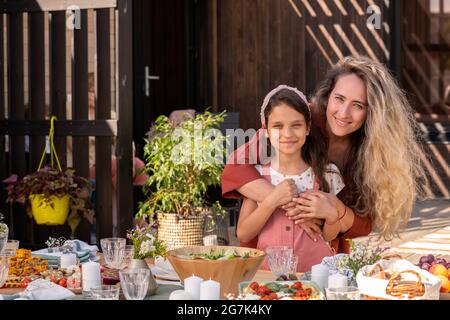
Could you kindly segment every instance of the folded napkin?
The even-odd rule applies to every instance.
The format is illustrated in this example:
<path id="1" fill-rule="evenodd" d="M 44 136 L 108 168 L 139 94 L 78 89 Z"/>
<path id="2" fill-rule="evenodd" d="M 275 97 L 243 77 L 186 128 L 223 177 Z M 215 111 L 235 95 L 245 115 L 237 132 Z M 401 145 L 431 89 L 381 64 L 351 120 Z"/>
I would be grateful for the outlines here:
<path id="1" fill-rule="evenodd" d="M 72 252 L 76 253 L 77 256 L 81 263 L 89 261 L 98 261 L 99 257 L 97 256 L 98 248 L 96 245 L 90 245 L 80 240 L 68 240 L 64 242 L 64 246 L 70 246 Z M 49 266 L 52 267 L 58 267 L 59 265 L 61 255 L 65 253 L 61 252 L 48 252 L 47 248 L 38 250 L 32 252 L 32 256 L 40 257 L 40 258 L 48 260 Z"/>
<path id="2" fill-rule="evenodd" d="M 160 256 L 157 256 L 155 259 L 155 266 L 164 271 L 167 273 L 172 273 L 170 274 L 176 273 L 173 267 L 169 261 Z"/>
<path id="3" fill-rule="evenodd" d="M 71 291 L 48 280 L 41 279 L 37 279 L 29 283 L 27 289 L 20 293 L 13 295 L 0 295 L 0 300 L 51 300 L 62 300 L 74 297 L 76 295 Z"/>

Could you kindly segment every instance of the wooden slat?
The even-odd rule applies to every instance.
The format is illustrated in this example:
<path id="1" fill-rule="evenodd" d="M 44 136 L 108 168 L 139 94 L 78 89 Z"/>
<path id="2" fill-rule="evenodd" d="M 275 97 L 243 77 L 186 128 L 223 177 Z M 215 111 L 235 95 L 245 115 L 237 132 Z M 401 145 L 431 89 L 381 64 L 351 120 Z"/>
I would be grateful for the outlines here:
<path id="1" fill-rule="evenodd" d="M 133 124 L 132 122 L 133 98 L 132 94 L 133 82 L 132 25 L 132 8 L 130 0 L 118 0 L 117 20 L 118 28 L 117 50 L 118 50 L 118 105 L 120 124 L 117 143 L 117 191 L 118 199 L 117 208 L 119 217 L 118 222 L 119 232 L 119 236 L 125 236 L 127 229 L 131 228 L 133 217 L 133 208 L 132 167 L 132 130 Z"/>
<path id="2" fill-rule="evenodd" d="M 9 1 L 4 0 L 0 2 L 0 13 L 34 12 L 53 11 L 64 11 L 71 6 L 75 6 L 81 9 L 86 9 L 90 8 L 94 9 L 107 8 L 115 8 L 117 0 L 57 0 L 59 1 L 51 0 L 31 0 Z"/>
<path id="3" fill-rule="evenodd" d="M 29 33 L 28 37 L 29 41 L 29 89 L 30 93 L 29 100 L 30 120 L 45 120 L 45 47 L 41 44 L 45 43 L 44 34 L 44 13 L 39 12 L 29 14 Z M 37 170 L 41 158 L 41 154 L 45 146 L 45 137 L 43 136 L 32 135 L 30 138 L 30 149 L 31 171 Z"/>
<path id="4" fill-rule="evenodd" d="M 111 182 L 112 178 L 111 165 L 111 137 L 96 137 L 95 154 L 96 169 L 96 216 L 97 240 L 112 236 L 113 228 L 113 222 L 111 218 L 112 210 L 112 186 Z M 102 9 L 96 11 L 97 17 L 96 21 L 97 31 L 97 64 L 96 103 L 96 119 L 109 119 L 111 116 L 111 78 L 110 35 L 110 9 Z"/>
<path id="5" fill-rule="evenodd" d="M 9 75 L 8 83 L 9 95 L 9 115 L 11 119 L 23 120 L 25 118 L 24 101 L 24 59 L 23 36 L 23 14 L 9 14 L 8 35 L 8 55 Z M 22 245 L 33 242 L 33 233 L 32 222 L 25 213 L 24 207 L 18 204 L 13 204 L 14 216 L 14 221 L 15 237 L 21 240 Z M 24 136 L 15 136 L 11 138 L 10 154 L 11 158 L 11 171 L 16 174 L 22 177 L 26 174 L 25 147 Z"/>
<path id="6" fill-rule="evenodd" d="M 50 112 L 57 117 L 58 121 L 56 125 L 56 134 L 60 133 L 64 135 L 59 127 L 62 121 L 66 119 L 66 51 L 65 44 L 66 40 L 65 27 L 66 20 L 64 12 L 51 12 L 50 37 Z M 61 165 L 65 167 L 67 163 L 66 146 L 66 137 L 55 137 L 55 147 L 60 157 Z"/>
<path id="7" fill-rule="evenodd" d="M 98 120 L 94 121 L 84 120 L 59 120 L 59 118 L 55 123 L 55 136 L 72 136 L 77 137 L 96 136 L 111 137 L 117 135 L 117 128 L 118 120 Z M 50 126 L 50 120 L 44 120 L 31 121 L 25 120 L 0 120 L 0 134 L 7 134 L 15 136 L 18 135 L 44 135 L 48 134 Z"/>
<path id="8" fill-rule="evenodd" d="M 74 29 L 74 48 L 72 68 L 72 91 L 73 95 L 72 110 L 73 120 L 88 120 L 88 33 L 87 10 L 82 10 L 80 14 L 81 29 Z M 88 178 L 89 174 L 89 141 L 88 137 L 75 137 L 72 139 L 73 147 L 73 166 L 78 175 Z M 90 234 L 89 225 L 81 223 L 76 232 L 76 236 L 81 239 L 88 242 L 90 241 Z"/>
<path id="9" fill-rule="evenodd" d="M 45 119 L 45 47 L 41 44 L 45 43 L 44 30 L 44 12 L 33 12 L 28 15 L 28 40 L 29 44 L 28 49 L 29 53 L 28 55 L 29 59 L 28 63 L 29 75 L 29 120 L 33 121 Z M 29 171 L 32 172 L 38 169 L 42 153 L 45 147 L 45 135 L 48 133 L 42 133 L 42 135 L 30 135 L 30 143 L 29 154 L 30 164 Z M 52 235 L 50 228 L 44 226 L 40 226 L 34 229 L 34 243 L 43 243 Z M 63 236 L 62 234 L 57 237 Z"/>
<path id="10" fill-rule="evenodd" d="M 4 74 L 5 70 L 4 41 L 5 39 L 3 31 L 4 23 L 4 15 L 0 14 L 0 77 L 0 120 L 5 119 L 5 105 Z M 8 174 L 7 160 L 5 151 L 6 145 L 5 147 L 6 140 L 4 135 L 0 133 L 0 182 L 7 178 Z M 0 201 L 0 210 L 5 216 L 5 222 L 10 226 L 12 217 L 10 214 L 10 208 L 5 201 Z M 0 199 L 6 199 L 7 194 L 5 188 L 0 188 Z M 11 228 L 10 238 L 14 236 L 13 232 L 15 231 Z"/>

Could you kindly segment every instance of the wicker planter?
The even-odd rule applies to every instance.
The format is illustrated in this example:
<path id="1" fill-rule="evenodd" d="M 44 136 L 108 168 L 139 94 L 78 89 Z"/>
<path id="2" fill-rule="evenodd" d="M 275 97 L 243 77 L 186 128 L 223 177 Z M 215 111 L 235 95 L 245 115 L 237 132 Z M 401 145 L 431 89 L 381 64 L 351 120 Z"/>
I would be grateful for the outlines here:
<path id="1" fill-rule="evenodd" d="M 203 215 L 183 217 L 180 217 L 175 214 L 160 213 L 158 216 L 158 239 L 166 244 L 168 250 L 191 246 L 199 246 L 203 244 L 203 237 L 204 217 Z"/>

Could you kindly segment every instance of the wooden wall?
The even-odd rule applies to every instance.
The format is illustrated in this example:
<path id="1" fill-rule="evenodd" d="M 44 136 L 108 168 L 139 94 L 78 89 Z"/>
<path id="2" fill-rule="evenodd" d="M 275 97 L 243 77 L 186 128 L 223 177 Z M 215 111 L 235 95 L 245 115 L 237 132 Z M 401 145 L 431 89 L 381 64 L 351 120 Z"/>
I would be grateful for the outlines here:
<path id="1" fill-rule="evenodd" d="M 199 58 L 199 84 L 197 96 L 213 100 L 214 61 L 217 61 L 217 94 L 218 108 L 240 112 L 241 125 L 243 129 L 259 127 L 258 113 L 264 96 L 274 87 L 283 83 L 293 85 L 311 95 L 328 68 L 342 57 L 355 52 L 389 64 L 390 38 L 387 32 L 391 29 L 389 24 L 393 1 L 337 0 L 333 1 L 291 0 L 237 0 L 217 1 L 217 9 L 212 12 L 212 6 L 216 0 L 205 0 L 197 4 L 203 18 L 199 25 L 199 31 L 207 41 L 200 42 Z M 370 3 L 378 5 L 382 11 L 382 28 L 378 30 L 371 30 L 365 25 L 370 15 L 365 13 Z M 216 37 L 217 47 L 214 52 L 214 37 Z M 208 101 L 200 100 L 204 106 Z M 206 95 L 199 94 L 206 91 Z M 212 56 L 216 52 L 217 57 Z"/>

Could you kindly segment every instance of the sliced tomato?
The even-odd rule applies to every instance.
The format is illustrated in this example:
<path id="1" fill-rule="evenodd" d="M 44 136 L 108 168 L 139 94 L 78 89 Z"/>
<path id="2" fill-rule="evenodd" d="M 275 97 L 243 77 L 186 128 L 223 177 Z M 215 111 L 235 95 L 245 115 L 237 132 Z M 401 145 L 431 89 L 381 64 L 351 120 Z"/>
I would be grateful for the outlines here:
<path id="1" fill-rule="evenodd" d="M 59 285 L 63 287 L 67 287 L 67 280 L 64 278 L 63 278 L 59 280 L 58 285 Z"/>
<path id="2" fill-rule="evenodd" d="M 257 291 L 257 290 L 259 287 L 259 286 L 258 282 L 252 282 L 249 286 L 252 290 Z"/>

